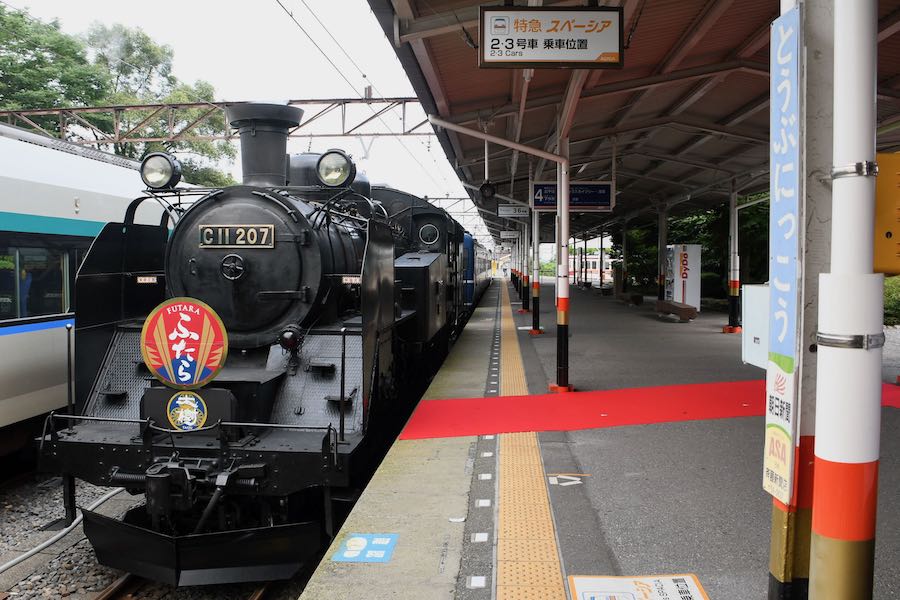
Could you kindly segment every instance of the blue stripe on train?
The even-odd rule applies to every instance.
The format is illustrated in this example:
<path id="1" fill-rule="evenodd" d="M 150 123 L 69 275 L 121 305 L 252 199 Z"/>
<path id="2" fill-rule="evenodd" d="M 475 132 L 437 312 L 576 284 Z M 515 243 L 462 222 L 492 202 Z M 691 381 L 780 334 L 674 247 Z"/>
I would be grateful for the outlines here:
<path id="1" fill-rule="evenodd" d="M 61 319 L 37 322 L 19 325 L 4 326 L 0 326 L 0 336 L 10 335 L 33 332 L 43 330 L 55 328 L 62 328 L 69 324 L 74 325 L 74 318 L 63 318 Z"/>
<path id="2" fill-rule="evenodd" d="M 106 224 L 102 222 L 67 218 L 4 212 L 0 211 L 0 230 L 29 233 L 42 233 L 91 237 L 96 237 Z"/>

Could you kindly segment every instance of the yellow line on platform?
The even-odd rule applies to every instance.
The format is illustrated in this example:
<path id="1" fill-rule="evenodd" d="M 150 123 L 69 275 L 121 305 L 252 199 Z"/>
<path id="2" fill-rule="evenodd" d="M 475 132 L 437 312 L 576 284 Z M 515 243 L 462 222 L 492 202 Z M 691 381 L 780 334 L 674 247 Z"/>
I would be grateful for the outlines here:
<path id="1" fill-rule="evenodd" d="M 507 285 L 501 285 L 501 342 L 500 346 L 501 360 L 500 394 L 505 396 L 514 395 L 528 395 L 528 390 L 517 334 L 517 330 L 513 316 L 510 302 L 508 289 Z"/>
<path id="2" fill-rule="evenodd" d="M 497 600 L 565 600 L 566 596 L 555 531 L 546 485 L 546 481 L 536 432 L 501 434 L 499 442 L 499 454 L 497 546 Z"/>
<path id="3" fill-rule="evenodd" d="M 566 600 L 566 594 L 555 529 L 537 435 L 533 432 L 503 434 L 499 436 L 498 509 L 497 531 L 496 600 Z M 528 391 L 520 349 L 507 286 L 501 287 L 501 395 L 527 395 Z"/>

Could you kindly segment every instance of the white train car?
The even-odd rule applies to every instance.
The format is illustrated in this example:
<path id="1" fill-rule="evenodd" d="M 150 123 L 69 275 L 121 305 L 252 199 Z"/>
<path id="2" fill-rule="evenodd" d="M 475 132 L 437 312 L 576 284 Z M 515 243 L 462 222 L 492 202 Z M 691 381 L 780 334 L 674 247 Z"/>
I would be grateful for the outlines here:
<path id="1" fill-rule="evenodd" d="M 66 405 L 66 325 L 73 322 L 75 272 L 93 239 L 107 222 L 120 221 L 130 201 L 141 195 L 144 187 L 138 169 L 140 164 L 121 157 L 38 135 L 21 129 L 0 124 L 0 429 L 0 455 L 5 448 L 19 445 L 28 428 L 10 426 L 28 421 Z M 159 222 L 162 209 L 146 201 L 136 219 L 140 222 Z"/>

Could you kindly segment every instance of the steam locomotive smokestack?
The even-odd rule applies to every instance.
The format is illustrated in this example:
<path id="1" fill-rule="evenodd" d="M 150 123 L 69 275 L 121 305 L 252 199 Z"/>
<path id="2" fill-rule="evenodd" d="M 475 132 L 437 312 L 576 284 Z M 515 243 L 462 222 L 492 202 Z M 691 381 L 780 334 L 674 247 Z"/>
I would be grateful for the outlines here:
<path id="1" fill-rule="evenodd" d="M 287 165 L 286 144 L 289 129 L 299 125 L 303 111 L 297 107 L 277 104 L 249 103 L 226 106 L 226 118 L 232 127 L 237 128 L 240 134 L 243 183 L 247 185 L 262 186 L 283 186 L 286 182 L 286 169 Z"/>

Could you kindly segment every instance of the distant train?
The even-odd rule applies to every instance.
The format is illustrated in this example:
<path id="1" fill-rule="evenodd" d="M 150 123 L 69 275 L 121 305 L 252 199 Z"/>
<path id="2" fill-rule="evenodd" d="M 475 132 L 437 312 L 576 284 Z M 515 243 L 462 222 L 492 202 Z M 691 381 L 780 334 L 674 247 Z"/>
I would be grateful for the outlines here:
<path id="1" fill-rule="evenodd" d="M 93 239 L 107 222 L 117 219 L 142 188 L 138 175 L 139 163 L 116 156 L 39 135 L 0 123 L 0 295 L 0 420 L 0 455 L 22 448 L 33 429 L 32 420 L 66 404 L 66 324 L 73 323 L 75 274 Z M 159 221 L 161 208 L 147 205 L 138 216 L 139 222 Z"/>
<path id="2" fill-rule="evenodd" d="M 162 152 L 145 157 L 140 171 L 147 190 L 128 206 L 123 220 L 107 224 L 92 245 L 76 276 L 76 417 L 58 413 L 49 416 L 41 443 L 45 467 L 100 485 L 121 486 L 147 500 L 119 520 L 84 510 L 84 529 L 101 563 L 178 586 L 290 577 L 322 548 L 392 441 L 490 280 L 488 254 L 450 215 L 419 198 L 384 186 L 371 186 L 343 151 L 286 156 L 287 130 L 298 125 L 302 112 L 294 107 L 266 104 L 240 104 L 227 107 L 227 121 L 241 133 L 243 184 L 221 189 L 178 188 L 179 164 Z M 135 223 L 135 213 L 150 202 L 167 208 L 154 225 Z"/>
<path id="3" fill-rule="evenodd" d="M 595 284 L 599 285 L 601 281 L 611 285 L 613 280 L 613 264 L 615 260 L 610 258 L 609 254 L 604 253 L 603 258 L 602 271 L 601 273 L 600 255 L 584 254 L 579 253 L 569 256 L 569 272 L 570 280 L 577 284 Z"/>

